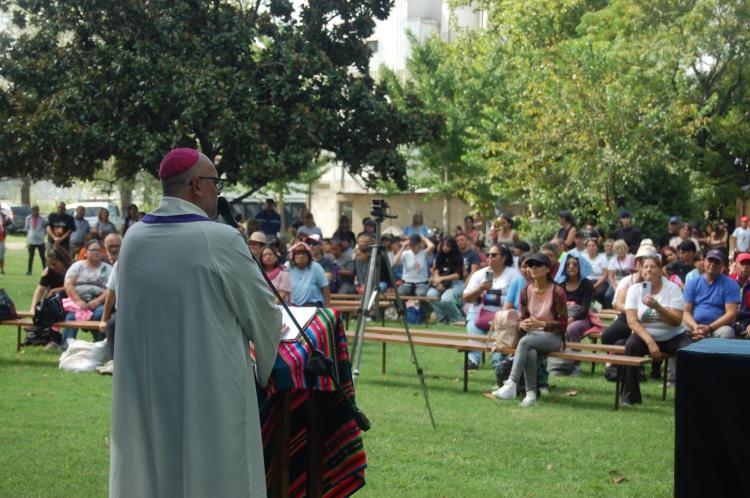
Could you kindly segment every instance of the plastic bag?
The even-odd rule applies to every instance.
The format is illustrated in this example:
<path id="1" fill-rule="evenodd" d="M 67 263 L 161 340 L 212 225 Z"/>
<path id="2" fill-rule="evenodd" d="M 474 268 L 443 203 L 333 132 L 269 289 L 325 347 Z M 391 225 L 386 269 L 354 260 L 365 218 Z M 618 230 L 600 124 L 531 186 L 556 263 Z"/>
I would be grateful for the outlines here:
<path id="1" fill-rule="evenodd" d="M 103 365 L 107 358 L 108 351 L 106 339 L 102 341 L 92 343 L 82 340 L 68 339 L 68 349 L 62 353 L 59 362 L 59 368 L 64 370 L 76 372 L 93 372 L 97 366 Z"/>

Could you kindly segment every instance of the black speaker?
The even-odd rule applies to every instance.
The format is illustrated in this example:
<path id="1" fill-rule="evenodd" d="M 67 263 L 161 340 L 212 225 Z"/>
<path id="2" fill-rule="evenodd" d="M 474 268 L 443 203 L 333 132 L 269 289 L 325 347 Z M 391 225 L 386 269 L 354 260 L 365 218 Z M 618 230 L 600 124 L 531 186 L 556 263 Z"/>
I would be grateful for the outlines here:
<path id="1" fill-rule="evenodd" d="M 677 355 L 677 377 L 675 411 L 675 497 L 750 497 L 750 375 L 750 341 L 722 339 L 705 339 L 680 350 Z"/>

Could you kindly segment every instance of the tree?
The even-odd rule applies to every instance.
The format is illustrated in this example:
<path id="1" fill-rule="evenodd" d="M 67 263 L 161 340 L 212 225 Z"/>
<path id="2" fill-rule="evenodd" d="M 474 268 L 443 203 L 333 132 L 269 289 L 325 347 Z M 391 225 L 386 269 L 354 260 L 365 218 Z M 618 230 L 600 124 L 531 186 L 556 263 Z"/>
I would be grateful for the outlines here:
<path id="1" fill-rule="evenodd" d="M 375 19 L 385 19 L 391 6 L 388 0 L 306 2 L 296 10 L 289 0 L 194 0 L 183 2 L 128 0 L 117 2 L 102 0 L 23 0 L 1 3 L 24 31 L 17 39 L 3 38 L 0 74 L 7 84 L 0 98 L 0 114 L 6 124 L 0 132 L 2 174 L 26 174 L 68 185 L 74 178 L 90 178 L 105 161 L 113 159 L 118 177 L 132 178 L 141 169 L 154 173 L 164 152 L 173 146 L 197 146 L 217 163 L 217 167 L 231 181 L 259 187 L 270 180 L 293 180 L 324 151 L 329 151 L 354 174 L 372 183 L 385 177 L 405 186 L 405 160 L 400 147 L 423 140 L 429 133 L 428 123 L 417 107 L 401 112 L 389 103 L 387 92 L 369 77 L 367 70 L 370 53 L 364 40 L 372 33 Z"/>

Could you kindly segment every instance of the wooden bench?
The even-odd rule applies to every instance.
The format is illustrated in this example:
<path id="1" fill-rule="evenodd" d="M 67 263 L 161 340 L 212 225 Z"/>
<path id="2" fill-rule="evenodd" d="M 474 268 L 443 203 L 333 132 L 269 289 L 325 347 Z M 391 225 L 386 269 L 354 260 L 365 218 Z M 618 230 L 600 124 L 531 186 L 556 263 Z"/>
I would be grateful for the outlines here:
<path id="1" fill-rule="evenodd" d="M 415 346 L 437 347 L 457 350 L 464 353 L 463 384 L 463 391 L 468 392 L 468 373 L 469 369 L 468 354 L 473 351 L 485 353 L 493 351 L 492 339 L 488 337 L 472 336 L 448 332 L 421 330 L 410 331 L 412 336 L 412 341 Z M 576 343 L 565 344 L 569 348 L 562 351 L 549 353 L 545 356 L 569 360 L 597 363 L 608 363 L 619 366 L 630 367 L 640 367 L 648 363 L 650 359 L 646 357 L 634 357 L 616 353 L 624 352 L 624 347 L 618 346 Z M 387 344 L 409 345 L 409 340 L 402 329 L 387 327 L 368 327 L 365 331 L 364 340 L 370 342 L 378 342 L 382 343 L 381 362 L 381 373 L 385 374 L 386 368 Z M 620 384 L 621 380 L 618 374 L 615 384 L 615 395 L 614 410 L 619 409 Z M 514 348 L 506 348 L 495 351 L 510 354 L 514 352 Z M 664 387 L 662 399 L 666 399 L 666 374 L 665 376 Z M 347 333 L 348 337 L 353 338 L 355 333 Z M 607 352 L 611 354 L 597 354 L 597 352 Z"/>
<path id="2" fill-rule="evenodd" d="M 16 351 L 18 352 L 22 349 L 23 345 L 21 338 L 22 336 L 22 328 L 29 327 L 35 327 L 31 318 L 33 314 L 29 312 L 18 312 L 19 318 L 10 320 L 0 321 L 0 326 L 13 326 L 17 327 L 17 347 Z M 84 321 L 72 320 L 58 322 L 53 325 L 59 328 L 73 328 L 91 331 L 92 330 L 99 331 L 99 321 Z"/>

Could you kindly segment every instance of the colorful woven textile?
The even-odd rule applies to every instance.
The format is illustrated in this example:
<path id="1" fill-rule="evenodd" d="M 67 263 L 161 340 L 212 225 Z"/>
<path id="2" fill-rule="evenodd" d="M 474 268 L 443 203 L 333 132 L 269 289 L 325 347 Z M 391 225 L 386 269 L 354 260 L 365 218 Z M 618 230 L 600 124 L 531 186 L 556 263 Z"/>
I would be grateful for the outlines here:
<path id="1" fill-rule="evenodd" d="M 270 488 L 274 463 L 272 441 L 280 421 L 276 399 L 281 391 L 289 389 L 291 393 L 290 435 L 289 444 L 289 497 L 302 497 L 306 495 L 307 468 L 309 463 L 307 425 L 309 390 L 303 370 L 311 350 L 304 341 L 281 343 L 272 375 L 261 403 L 261 420 L 267 482 Z M 323 497 L 350 496 L 365 484 L 364 477 L 366 458 L 360 430 L 353 418 L 348 405 L 335 390 L 330 378 L 319 377 L 312 388 L 320 393 L 315 395 L 317 416 L 322 425 Z M 330 309 L 319 309 L 305 331 L 317 349 L 333 361 L 333 371 L 341 387 L 352 400 L 354 395 L 345 331 L 338 311 Z"/>

